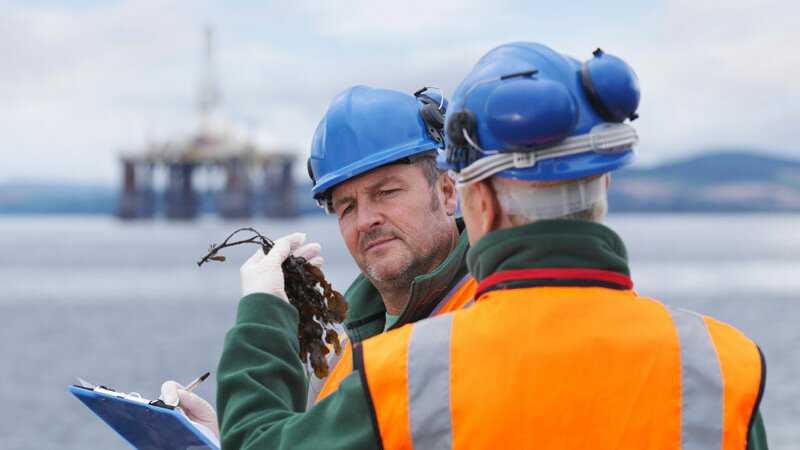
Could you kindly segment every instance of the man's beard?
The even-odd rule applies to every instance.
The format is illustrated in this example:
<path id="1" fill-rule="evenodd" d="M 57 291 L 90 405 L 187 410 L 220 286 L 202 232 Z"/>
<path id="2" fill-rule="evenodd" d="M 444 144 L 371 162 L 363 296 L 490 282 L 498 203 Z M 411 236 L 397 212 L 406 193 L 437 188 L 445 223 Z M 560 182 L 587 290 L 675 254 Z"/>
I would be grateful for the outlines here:
<path id="1" fill-rule="evenodd" d="M 398 261 L 397 266 L 389 273 L 384 273 L 385 271 L 378 267 L 378 264 L 370 264 L 365 260 L 363 263 L 362 271 L 368 280 L 380 290 L 407 290 L 416 277 L 427 273 L 436 252 L 435 248 L 431 248 L 424 254 L 417 254 L 411 247 L 406 246 L 406 259 L 403 261 Z M 386 238 L 394 238 L 403 241 L 405 245 L 405 240 L 392 231 L 384 229 L 374 230 L 365 236 L 365 243 L 371 242 L 377 239 Z"/>
<path id="2" fill-rule="evenodd" d="M 383 276 L 376 267 L 372 266 L 366 267 L 364 272 L 366 277 L 373 285 L 378 286 L 383 290 L 388 290 L 393 291 L 403 289 L 407 289 L 413 281 L 419 274 L 412 270 L 415 266 L 415 258 L 411 257 L 403 265 L 390 276 Z"/>

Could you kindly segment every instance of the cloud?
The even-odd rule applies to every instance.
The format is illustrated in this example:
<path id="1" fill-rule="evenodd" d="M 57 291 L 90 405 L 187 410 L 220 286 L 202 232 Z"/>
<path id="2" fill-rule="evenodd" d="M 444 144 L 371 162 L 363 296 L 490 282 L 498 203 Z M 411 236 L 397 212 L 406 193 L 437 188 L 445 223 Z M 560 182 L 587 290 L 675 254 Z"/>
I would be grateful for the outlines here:
<path id="1" fill-rule="evenodd" d="M 490 3 L 471 0 L 442 0 L 433 2 L 424 0 L 411 0 L 395 3 L 366 0 L 350 0 L 339 2 L 331 2 L 323 0 L 316 0 L 299 3 L 311 20 L 315 22 L 315 27 L 321 35 L 353 42 L 363 42 L 364 40 L 398 42 L 406 46 L 412 47 L 457 35 L 462 35 L 482 28 L 483 22 L 487 17 L 501 17 L 506 14 L 503 8 L 498 8 Z"/>
<path id="2" fill-rule="evenodd" d="M 14 164 L 6 164 L 0 177 L 90 178 L 108 180 L 116 177 L 114 149 L 143 139 L 150 120 L 170 120 L 185 113 L 179 105 L 191 100 L 191 92 L 181 93 L 185 80 L 192 75 L 180 62 L 196 45 L 196 37 L 175 20 L 176 2 L 134 2 L 130 1 L 78 10 L 47 7 L 18 8 L 5 4 L 0 7 L 0 27 L 11 39 L 0 41 L 0 52 L 5 62 L 0 70 L 0 122 L 4 123 L 3 154 L 14 153 Z M 167 87 L 162 91 L 150 89 L 155 83 Z"/>
<path id="3" fill-rule="evenodd" d="M 440 86 L 449 94 L 478 58 L 492 47 L 512 40 L 538 40 L 579 58 L 587 58 L 597 45 L 629 61 L 639 74 L 643 91 L 641 117 L 636 123 L 642 137 L 642 162 L 671 159 L 710 147 L 729 145 L 793 152 L 793 123 L 800 119 L 800 95 L 794 78 L 800 69 L 792 44 L 800 40 L 800 29 L 792 23 L 791 6 L 780 1 L 746 2 L 677 0 L 660 3 L 610 1 L 557 5 L 512 0 L 490 4 L 473 0 L 385 4 L 363 0 L 301 2 L 149 0 L 121 0 L 81 6 L 0 2 L 0 58 L 0 119 L 3 129 L 1 179 L 38 177 L 117 181 L 116 149 L 137 147 L 147 140 L 180 137 L 192 133 L 202 54 L 201 29 L 207 22 L 215 26 L 217 71 L 222 91 L 222 111 L 234 130 L 261 143 L 295 149 L 304 161 L 312 133 L 334 94 L 358 83 L 412 91 L 425 84 Z"/>
<path id="4" fill-rule="evenodd" d="M 677 0 L 668 3 L 654 15 L 650 31 L 631 52 L 631 58 L 635 60 L 643 91 L 641 128 L 644 135 L 643 148 L 652 142 L 652 148 L 662 157 L 685 155 L 690 152 L 710 148 L 733 147 L 763 149 L 790 154 L 796 149 L 792 124 L 800 119 L 800 89 L 794 79 L 800 71 L 800 59 L 796 55 L 794 43 L 800 41 L 800 29 L 793 25 L 791 14 L 781 14 L 791 8 L 779 1 L 756 2 L 692 1 Z"/>

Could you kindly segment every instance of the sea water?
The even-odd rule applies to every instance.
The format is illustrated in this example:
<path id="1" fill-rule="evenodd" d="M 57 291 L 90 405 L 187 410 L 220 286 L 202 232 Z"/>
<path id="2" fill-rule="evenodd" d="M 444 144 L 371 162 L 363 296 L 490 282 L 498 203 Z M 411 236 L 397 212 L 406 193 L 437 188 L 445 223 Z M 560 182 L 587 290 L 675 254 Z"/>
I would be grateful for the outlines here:
<path id="1" fill-rule="evenodd" d="M 357 274 L 332 217 L 318 217 L 287 221 L 252 220 L 239 223 L 208 219 L 191 222 L 121 222 L 109 217 L 0 217 L 0 431 L 0 449 L 125 449 L 127 444 L 65 390 L 78 377 L 123 391 L 136 391 L 146 398 L 156 398 L 162 382 L 171 378 L 185 383 L 207 371 L 214 373 L 226 331 L 231 327 L 240 293 L 238 266 L 257 248 L 240 246 L 224 252 L 227 263 L 209 263 L 200 268 L 195 264 L 212 243 L 220 243 L 228 233 L 241 226 L 253 226 L 272 239 L 294 231 L 306 231 L 310 240 L 322 243 L 325 274 L 335 287 L 343 291 Z M 772 449 L 791 448 L 800 441 L 800 428 L 795 425 L 800 417 L 800 309 L 796 307 L 800 293 L 800 215 L 611 215 L 607 223 L 621 235 L 628 248 L 635 289 L 641 294 L 706 313 L 736 326 L 760 344 L 768 363 L 768 383 L 761 409 Z M 213 376 L 195 392 L 214 403 L 215 381 Z"/>

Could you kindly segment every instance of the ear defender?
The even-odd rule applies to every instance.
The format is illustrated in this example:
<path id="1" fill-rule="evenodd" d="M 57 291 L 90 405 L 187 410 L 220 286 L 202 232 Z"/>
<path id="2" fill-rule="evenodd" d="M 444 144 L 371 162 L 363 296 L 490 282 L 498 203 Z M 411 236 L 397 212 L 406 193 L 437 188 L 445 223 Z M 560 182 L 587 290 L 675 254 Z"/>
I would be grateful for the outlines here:
<path id="1" fill-rule="evenodd" d="M 479 151 L 475 146 L 478 140 L 477 131 L 477 121 L 474 113 L 470 110 L 462 110 L 451 114 L 447 124 L 447 163 L 454 167 L 454 171 L 458 172 L 463 168 L 468 166 L 479 158 Z"/>
<path id="2" fill-rule="evenodd" d="M 538 79 L 534 77 L 518 77 L 503 81 L 487 97 L 485 109 L 487 126 L 493 136 L 507 147 L 500 151 L 513 151 L 521 147 L 534 147 L 550 145 L 561 141 L 570 135 L 578 122 L 578 106 L 575 98 L 563 84 L 547 79 Z"/>
<path id="3" fill-rule="evenodd" d="M 444 138 L 445 112 L 444 101 L 440 102 L 429 96 L 422 94 L 429 88 L 425 87 L 414 93 L 414 96 L 422 103 L 419 109 L 419 113 L 423 121 L 427 128 L 428 133 L 432 139 L 438 143 L 444 143 Z"/>
<path id="4" fill-rule="evenodd" d="M 541 77 L 538 70 L 530 69 L 480 81 L 472 85 L 466 92 L 462 104 L 466 105 L 469 97 L 478 86 L 488 84 L 482 91 L 483 100 L 477 109 L 465 109 L 451 114 L 447 124 L 448 149 L 447 162 L 457 172 L 470 165 L 482 156 L 481 152 L 492 151 L 503 153 L 524 151 L 528 152 L 558 144 L 572 135 L 578 123 L 580 105 L 568 82 L 553 74 Z M 584 63 L 580 71 L 580 83 L 598 117 L 607 122 L 617 123 L 635 119 L 640 96 L 638 80 L 633 70 L 621 59 L 597 49 L 593 58 Z M 492 147 L 483 149 L 478 142 L 478 122 L 475 113 L 480 115 Z"/>
<path id="5" fill-rule="evenodd" d="M 606 54 L 599 48 L 593 52 L 594 57 L 584 63 L 581 70 L 581 83 L 588 98 L 597 113 L 606 121 L 620 123 L 626 119 L 635 120 L 638 116 L 636 112 L 640 98 L 640 91 L 638 79 L 632 68 L 621 59 L 613 55 Z"/>

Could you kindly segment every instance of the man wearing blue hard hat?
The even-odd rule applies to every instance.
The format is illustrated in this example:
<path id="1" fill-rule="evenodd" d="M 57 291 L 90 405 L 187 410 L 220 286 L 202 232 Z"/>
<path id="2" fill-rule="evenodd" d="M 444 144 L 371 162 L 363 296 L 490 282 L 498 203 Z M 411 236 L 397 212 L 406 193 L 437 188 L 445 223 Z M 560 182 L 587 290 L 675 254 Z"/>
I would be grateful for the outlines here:
<path id="1" fill-rule="evenodd" d="M 308 407 L 329 395 L 352 370 L 352 345 L 377 334 L 432 315 L 441 314 L 471 304 L 476 284 L 466 270 L 465 257 L 468 244 L 462 223 L 455 221 L 457 199 L 453 181 L 437 166 L 435 157 L 444 149 L 444 114 L 447 102 L 442 94 L 423 87 L 412 95 L 392 90 L 356 86 L 336 95 L 316 130 L 308 163 L 309 173 L 313 181 L 312 194 L 321 207 L 337 216 L 341 234 L 362 273 L 345 294 L 351 307 L 345 326 L 348 335 L 342 355 L 330 354 L 329 364 L 337 366 L 326 380 L 310 379 Z"/>
<path id="2" fill-rule="evenodd" d="M 312 263 L 321 264 L 319 244 L 303 244 L 306 235 L 298 233 L 276 240 L 273 250 L 266 256 L 260 249 L 241 267 L 243 296 L 239 306 L 236 325 L 228 334 L 218 370 L 218 402 L 223 448 L 374 448 L 374 433 L 358 372 L 353 373 L 353 348 L 369 337 L 430 316 L 441 314 L 470 305 L 476 284 L 466 270 L 465 257 L 468 245 L 462 222 L 455 219 L 457 197 L 454 182 L 437 165 L 436 156 L 443 151 L 445 97 L 426 88 L 412 94 L 357 85 L 336 95 L 314 134 L 308 166 L 313 183 L 312 195 L 329 213 L 336 214 L 342 236 L 362 273 L 344 294 L 350 306 L 345 324 L 347 335 L 342 354 L 329 353 L 330 375 L 323 380 L 312 376 L 306 394 L 306 376 L 297 351 L 297 313 L 285 298 L 281 265 L 289 254 L 301 255 Z M 195 420 L 216 429 L 216 415 L 209 404 L 172 381 L 162 386 L 162 397 L 172 403 L 180 402 Z"/>
<path id="3" fill-rule="evenodd" d="M 584 63 L 535 43 L 515 43 L 497 47 L 482 58 L 453 94 L 447 121 L 448 147 L 443 163 L 454 173 L 471 246 L 466 259 L 471 273 L 479 283 L 472 308 L 425 320 L 364 342 L 358 352 L 384 448 L 654 448 L 741 449 L 767 448 L 758 406 L 764 389 L 765 363 L 758 347 L 738 330 L 715 319 L 639 296 L 633 291 L 624 244 L 613 231 L 602 225 L 610 172 L 632 162 L 638 138 L 628 121 L 635 119 L 640 94 L 636 75 L 623 60 L 598 50 Z M 409 362 L 402 371 L 385 354 L 407 353 Z"/>

